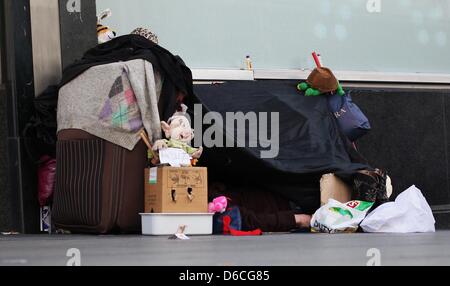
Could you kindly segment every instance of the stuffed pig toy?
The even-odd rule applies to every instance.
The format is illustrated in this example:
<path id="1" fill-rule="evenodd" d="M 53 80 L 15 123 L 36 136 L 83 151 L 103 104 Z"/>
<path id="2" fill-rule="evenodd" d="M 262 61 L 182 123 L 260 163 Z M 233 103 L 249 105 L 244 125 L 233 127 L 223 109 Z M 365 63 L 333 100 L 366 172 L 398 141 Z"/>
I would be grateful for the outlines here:
<path id="1" fill-rule="evenodd" d="M 158 151 L 162 149 L 171 148 L 178 148 L 183 150 L 187 153 L 194 159 L 199 159 L 203 152 L 203 147 L 197 148 L 191 147 L 190 143 L 194 137 L 194 131 L 191 127 L 191 125 L 187 117 L 187 106 L 182 105 L 182 111 L 175 113 L 173 117 L 170 118 L 168 122 L 161 122 L 161 126 L 164 133 L 167 139 L 159 140 L 154 143 L 153 150 Z"/>

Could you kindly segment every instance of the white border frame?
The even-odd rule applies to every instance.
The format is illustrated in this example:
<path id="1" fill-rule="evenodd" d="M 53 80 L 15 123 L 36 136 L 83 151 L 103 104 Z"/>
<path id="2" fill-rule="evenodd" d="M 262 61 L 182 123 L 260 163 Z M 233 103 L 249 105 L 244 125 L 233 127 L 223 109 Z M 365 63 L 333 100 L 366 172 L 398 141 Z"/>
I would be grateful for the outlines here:
<path id="1" fill-rule="evenodd" d="M 194 80 L 205 80 L 209 81 L 218 80 L 253 80 L 255 79 L 253 71 L 243 70 L 221 69 L 192 69 L 193 77 Z"/>
<path id="2" fill-rule="evenodd" d="M 338 79 L 343 82 L 367 82 L 374 83 L 378 82 L 385 83 L 413 83 L 436 84 L 450 84 L 450 74 L 424 73 L 403 73 L 381 72 L 367 72 L 345 71 L 338 71 L 334 73 Z M 272 70 L 257 70 L 253 71 L 243 70 L 221 69 L 192 69 L 194 80 L 248 80 L 271 79 L 281 79 L 304 80 L 308 77 L 312 70 L 290 70 L 286 69 Z"/>

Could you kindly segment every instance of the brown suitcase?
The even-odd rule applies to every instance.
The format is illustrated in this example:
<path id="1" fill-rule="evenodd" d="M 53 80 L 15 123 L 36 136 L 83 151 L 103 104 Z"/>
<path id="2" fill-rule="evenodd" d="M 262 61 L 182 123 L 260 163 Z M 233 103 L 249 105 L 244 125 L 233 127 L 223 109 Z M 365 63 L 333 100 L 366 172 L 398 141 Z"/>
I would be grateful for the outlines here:
<path id="1" fill-rule="evenodd" d="M 57 174 L 54 198 L 52 218 L 57 228 L 77 233 L 107 234 L 112 233 L 133 233 L 141 231 L 140 213 L 144 211 L 144 187 L 142 178 L 146 164 L 146 146 L 141 140 L 132 152 L 128 150 L 89 134 L 81 130 L 65 130 L 58 133 L 57 154 Z"/>

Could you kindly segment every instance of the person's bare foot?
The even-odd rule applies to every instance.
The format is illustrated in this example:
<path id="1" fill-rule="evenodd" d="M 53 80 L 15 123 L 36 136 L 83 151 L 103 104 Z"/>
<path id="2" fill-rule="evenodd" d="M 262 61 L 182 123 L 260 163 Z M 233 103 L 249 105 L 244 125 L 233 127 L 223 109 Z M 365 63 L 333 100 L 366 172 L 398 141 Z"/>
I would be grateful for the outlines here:
<path id="1" fill-rule="evenodd" d="M 312 216 L 308 215 L 295 215 L 296 224 L 298 228 L 309 228 L 311 225 Z"/>

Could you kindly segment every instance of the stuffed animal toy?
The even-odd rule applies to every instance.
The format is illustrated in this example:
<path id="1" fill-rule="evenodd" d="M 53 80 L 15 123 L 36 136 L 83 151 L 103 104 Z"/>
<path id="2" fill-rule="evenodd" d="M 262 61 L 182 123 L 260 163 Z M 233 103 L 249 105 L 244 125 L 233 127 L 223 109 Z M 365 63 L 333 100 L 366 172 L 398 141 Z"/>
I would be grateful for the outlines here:
<path id="1" fill-rule="evenodd" d="M 228 200 L 226 197 L 222 196 L 217 198 L 216 198 L 210 203 L 208 207 L 209 213 L 218 213 L 222 214 L 223 213 L 227 210 L 228 204 Z"/>
<path id="2" fill-rule="evenodd" d="M 164 139 L 156 141 L 153 147 L 153 151 L 158 151 L 162 149 L 171 148 L 178 148 L 183 150 L 191 156 L 195 160 L 199 159 L 203 152 L 203 147 L 195 148 L 191 147 L 190 143 L 194 137 L 194 131 L 191 127 L 191 125 L 187 117 L 187 106 L 182 105 L 182 110 L 174 114 L 174 116 L 170 118 L 168 122 L 161 122 L 162 129 L 164 132 L 167 139 Z"/>
<path id="3" fill-rule="evenodd" d="M 336 93 L 344 97 L 345 92 L 339 82 L 334 75 L 330 69 L 324 67 L 320 67 L 315 69 L 308 78 L 306 82 L 299 84 L 297 88 L 301 91 L 305 92 L 305 96 L 319 96 L 326 93 Z"/>
<path id="4" fill-rule="evenodd" d="M 131 32 L 131 34 L 138 35 L 139 35 L 145 38 L 150 41 L 154 42 L 155 44 L 159 44 L 159 41 L 158 36 L 149 29 L 145 28 L 137 28 Z"/>
<path id="5" fill-rule="evenodd" d="M 105 43 L 115 38 L 116 36 L 116 32 L 112 30 L 107 26 L 101 24 L 102 21 L 112 16 L 112 13 L 110 9 L 108 9 L 104 11 L 97 17 L 97 29 L 98 43 L 101 44 Z"/>

